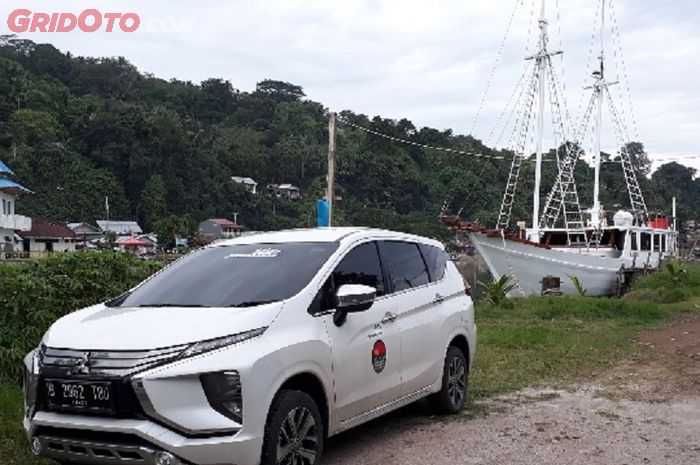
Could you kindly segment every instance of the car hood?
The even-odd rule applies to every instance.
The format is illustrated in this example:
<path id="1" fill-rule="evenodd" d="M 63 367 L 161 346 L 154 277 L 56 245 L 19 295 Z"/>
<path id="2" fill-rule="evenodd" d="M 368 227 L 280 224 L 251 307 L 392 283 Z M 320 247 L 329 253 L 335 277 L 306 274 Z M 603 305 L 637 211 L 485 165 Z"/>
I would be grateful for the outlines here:
<path id="1" fill-rule="evenodd" d="M 114 351 L 125 350 L 150 350 L 192 343 L 227 336 L 270 325 L 284 305 L 283 303 L 273 303 L 255 307 L 243 308 L 127 308 L 99 305 L 81 310 L 65 316 L 54 323 L 44 337 L 43 343 L 48 347 L 69 349 Z"/>

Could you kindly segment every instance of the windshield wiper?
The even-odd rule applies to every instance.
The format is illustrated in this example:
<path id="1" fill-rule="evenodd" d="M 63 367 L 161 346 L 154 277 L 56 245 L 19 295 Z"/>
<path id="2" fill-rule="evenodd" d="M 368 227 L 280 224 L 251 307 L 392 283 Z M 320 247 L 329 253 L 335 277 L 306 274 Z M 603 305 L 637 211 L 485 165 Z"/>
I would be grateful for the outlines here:
<path id="1" fill-rule="evenodd" d="M 105 302 L 105 306 L 108 307 L 116 307 L 121 306 L 122 303 L 131 295 L 133 291 L 130 290 L 116 297 Z"/>
<path id="2" fill-rule="evenodd" d="M 230 307 L 239 308 L 251 307 L 268 304 L 278 302 L 279 300 L 255 300 L 251 301 L 247 301 L 232 305 L 228 306 Z"/>
<path id="3" fill-rule="evenodd" d="M 188 304 L 166 303 L 156 303 L 152 304 L 141 304 L 136 307 L 143 308 L 160 308 L 171 307 L 192 308 L 212 308 L 208 305 L 196 304 Z"/>

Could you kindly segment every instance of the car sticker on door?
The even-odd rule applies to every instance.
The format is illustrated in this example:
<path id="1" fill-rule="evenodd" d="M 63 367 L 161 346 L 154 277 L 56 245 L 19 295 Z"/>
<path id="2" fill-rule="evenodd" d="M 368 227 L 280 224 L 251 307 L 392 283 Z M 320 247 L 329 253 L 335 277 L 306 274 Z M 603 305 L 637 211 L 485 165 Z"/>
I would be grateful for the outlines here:
<path id="1" fill-rule="evenodd" d="M 372 351 L 372 364 L 375 372 L 380 373 L 384 370 L 386 363 L 387 350 L 385 343 L 381 340 L 377 340 L 374 344 Z"/>

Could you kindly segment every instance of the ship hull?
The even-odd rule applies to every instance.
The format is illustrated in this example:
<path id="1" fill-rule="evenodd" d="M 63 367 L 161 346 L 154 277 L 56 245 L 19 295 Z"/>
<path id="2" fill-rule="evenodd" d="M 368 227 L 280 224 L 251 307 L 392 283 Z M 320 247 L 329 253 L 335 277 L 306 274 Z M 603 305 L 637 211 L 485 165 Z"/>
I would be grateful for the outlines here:
<path id="1" fill-rule="evenodd" d="M 565 295 L 578 293 L 570 277 L 576 277 L 589 296 L 606 296 L 616 294 L 623 260 L 605 253 L 593 254 L 544 248 L 533 244 L 505 239 L 499 236 L 491 237 L 483 233 L 469 233 L 470 238 L 485 261 L 492 275 L 497 279 L 504 275 L 511 277 L 516 286 L 510 294 L 511 298 L 526 295 L 539 295 L 542 291 L 542 279 L 547 276 L 555 276 L 560 278 L 561 290 Z"/>

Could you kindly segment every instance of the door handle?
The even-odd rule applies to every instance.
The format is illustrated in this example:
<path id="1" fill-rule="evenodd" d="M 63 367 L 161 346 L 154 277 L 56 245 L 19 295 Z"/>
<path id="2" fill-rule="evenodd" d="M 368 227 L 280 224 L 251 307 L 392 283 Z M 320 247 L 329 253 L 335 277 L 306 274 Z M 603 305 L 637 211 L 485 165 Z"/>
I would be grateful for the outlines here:
<path id="1" fill-rule="evenodd" d="M 434 299 L 434 303 L 440 303 L 444 301 L 445 299 L 446 298 L 439 293 L 436 293 Z"/>
<path id="2" fill-rule="evenodd" d="M 385 315 L 385 316 L 381 321 L 382 324 L 392 323 L 396 321 L 397 317 L 397 315 L 393 313 L 389 312 L 388 311 Z"/>

